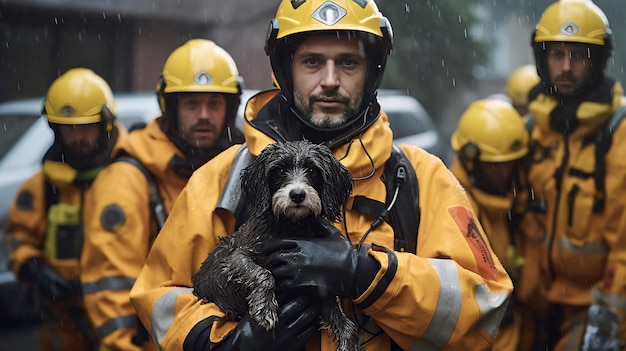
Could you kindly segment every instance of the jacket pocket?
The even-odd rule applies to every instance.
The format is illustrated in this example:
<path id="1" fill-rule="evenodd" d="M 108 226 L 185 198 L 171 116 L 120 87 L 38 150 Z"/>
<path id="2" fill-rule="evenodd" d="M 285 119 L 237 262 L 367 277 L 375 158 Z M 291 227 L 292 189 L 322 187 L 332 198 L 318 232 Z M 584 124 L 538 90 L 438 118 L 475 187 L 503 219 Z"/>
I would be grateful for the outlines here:
<path id="1" fill-rule="evenodd" d="M 578 183 L 574 183 L 569 188 L 565 195 L 565 202 L 564 206 L 565 216 L 565 229 L 566 235 L 574 243 L 583 244 L 581 243 L 592 241 L 598 239 L 589 237 L 593 213 L 594 197 L 595 192 L 581 187 Z"/>

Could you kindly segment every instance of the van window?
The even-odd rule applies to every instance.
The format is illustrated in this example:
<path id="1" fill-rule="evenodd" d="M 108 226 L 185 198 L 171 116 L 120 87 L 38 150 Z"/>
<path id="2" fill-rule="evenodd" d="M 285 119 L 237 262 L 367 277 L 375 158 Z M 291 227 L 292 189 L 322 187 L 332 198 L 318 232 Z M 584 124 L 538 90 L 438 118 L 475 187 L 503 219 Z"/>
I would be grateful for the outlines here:
<path id="1" fill-rule="evenodd" d="M 423 133 L 429 131 L 429 126 L 421 120 L 414 114 L 407 112 L 387 112 L 388 117 L 391 128 L 394 134 L 394 138 L 401 138 L 406 137 L 411 135 Z"/>
<path id="2" fill-rule="evenodd" d="M 3 159 L 6 154 L 11 148 L 20 138 L 34 123 L 40 116 L 15 114 L 9 114 L 5 115 L 0 115 L 0 160 Z"/>

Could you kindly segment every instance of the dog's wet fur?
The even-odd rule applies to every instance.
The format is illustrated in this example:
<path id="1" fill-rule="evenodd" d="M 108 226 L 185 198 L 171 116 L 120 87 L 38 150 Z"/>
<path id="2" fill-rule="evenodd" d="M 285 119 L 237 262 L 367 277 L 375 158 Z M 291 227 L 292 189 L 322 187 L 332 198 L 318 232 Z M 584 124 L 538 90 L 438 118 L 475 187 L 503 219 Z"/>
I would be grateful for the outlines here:
<path id="1" fill-rule="evenodd" d="M 261 259 L 259 252 L 263 244 L 275 238 L 300 236 L 313 237 L 332 235 L 343 235 L 332 224 L 341 219 L 341 210 L 347 200 L 352 189 L 352 178 L 350 173 L 334 156 L 328 148 L 305 141 L 269 144 L 242 172 L 242 193 L 251 216 L 232 235 L 222 238 L 193 277 L 194 294 L 200 298 L 214 303 L 227 313 L 234 315 L 237 319 L 241 318 L 246 312 L 264 328 L 271 331 L 278 321 L 278 305 L 274 291 L 275 281 L 270 271 L 257 264 L 255 260 Z M 328 330 L 338 343 L 337 350 L 354 351 L 358 349 L 358 338 L 356 325 L 344 314 L 340 300 L 335 296 L 327 296 L 323 302 L 320 325 Z"/>

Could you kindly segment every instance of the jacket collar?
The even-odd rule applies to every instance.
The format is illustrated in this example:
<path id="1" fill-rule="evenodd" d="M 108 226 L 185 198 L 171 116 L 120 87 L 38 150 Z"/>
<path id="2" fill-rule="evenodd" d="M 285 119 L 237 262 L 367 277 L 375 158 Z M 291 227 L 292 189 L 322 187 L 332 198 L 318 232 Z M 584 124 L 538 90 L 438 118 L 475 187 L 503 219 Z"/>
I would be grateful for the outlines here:
<path id="1" fill-rule="evenodd" d="M 251 98 L 246 105 L 244 130 L 247 146 L 253 155 L 258 155 L 264 147 L 273 142 L 293 140 L 303 138 L 298 129 L 300 123 L 296 117 L 290 114 L 279 106 L 281 98 L 277 89 L 259 93 Z M 359 134 L 351 136 L 335 147 L 331 147 L 334 154 L 351 172 L 355 180 L 371 178 L 377 171 L 382 169 L 391 152 L 393 137 L 386 114 L 380 110 L 380 113 L 369 121 L 369 125 Z"/>
<path id="2" fill-rule="evenodd" d="M 529 105 L 529 110 L 534 117 L 538 128 L 544 137 L 556 134 L 563 134 L 563 132 L 553 128 L 554 122 L 551 123 L 551 118 L 568 118 L 562 114 L 566 113 L 567 109 L 563 109 L 563 104 L 576 104 L 573 109 L 571 118 L 575 118 L 576 128 L 568 133 L 575 138 L 584 138 L 595 133 L 610 118 L 620 105 L 623 94 L 623 90 L 619 82 L 608 79 L 604 81 L 607 86 L 599 87 L 597 95 L 589 96 L 586 100 L 572 101 L 562 100 L 557 97 L 540 92 L 535 95 Z M 558 113 L 561 108 L 564 113 Z"/>

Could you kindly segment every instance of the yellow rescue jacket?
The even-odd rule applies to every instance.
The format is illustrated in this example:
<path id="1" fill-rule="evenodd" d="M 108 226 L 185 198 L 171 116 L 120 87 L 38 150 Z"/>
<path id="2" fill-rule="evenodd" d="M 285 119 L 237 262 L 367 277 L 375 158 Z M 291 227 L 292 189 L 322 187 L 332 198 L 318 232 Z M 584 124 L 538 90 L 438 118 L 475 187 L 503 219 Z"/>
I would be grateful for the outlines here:
<path id="1" fill-rule="evenodd" d="M 606 102 L 583 101 L 576 111 L 577 127 L 569 135 L 550 128 L 550 115 L 559 102 L 553 97 L 541 93 L 529 104 L 530 110 L 536 121 L 531 136 L 533 147 L 533 162 L 528 175 L 528 180 L 534 195 L 522 225 L 527 238 L 543 244 L 537 247 L 540 266 L 537 274 L 543 279 L 535 279 L 533 293 L 527 297 L 530 304 L 546 307 L 542 299 L 550 303 L 581 307 L 587 306 L 593 302 L 604 303 L 626 313 L 626 281 L 620 278 L 626 274 L 626 223 L 623 219 L 626 202 L 626 124 L 621 122 L 613 132 L 611 147 L 605 155 L 605 200 L 603 209 L 594 209 L 595 198 L 597 194 L 594 176 L 596 163 L 594 138 L 623 102 L 623 90 L 619 83 L 615 83 L 611 90 L 612 94 Z"/>
<path id="2" fill-rule="evenodd" d="M 153 240 L 157 233 L 157 227 L 151 215 L 148 196 L 148 182 L 145 175 L 135 166 L 127 162 L 113 162 L 100 172 L 86 196 L 84 216 L 86 236 L 81 261 L 82 268 L 81 277 L 86 308 L 98 336 L 104 346 L 117 350 L 142 350 L 131 343 L 131 339 L 137 332 L 138 319 L 129 299 L 129 291 L 144 263 Z M 120 151 L 139 161 L 152 175 L 155 180 L 166 211 L 170 211 L 176 198 L 188 179 L 177 175 L 168 165 L 174 155 L 184 156 L 160 129 L 157 118 L 144 128 L 131 132 L 119 147 Z M 154 349 L 153 345 L 146 343 L 144 349 Z"/>
<path id="3" fill-rule="evenodd" d="M 32 257 L 42 257 L 46 263 L 65 279 L 79 279 L 79 258 L 84 235 L 81 214 L 83 210 L 83 198 L 94 177 L 102 169 L 97 167 L 86 171 L 79 172 L 68 164 L 46 159 L 41 170 L 25 181 L 21 186 L 9 209 L 6 239 L 10 247 L 10 267 L 17 277 L 23 264 Z M 127 133 L 122 124 L 116 123 L 116 139 L 110 139 L 114 144 L 111 148 L 113 154 Z"/>
<path id="4" fill-rule="evenodd" d="M 511 281 L 499 261 L 495 258 L 461 186 L 439 159 L 420 149 L 401 146 L 417 173 L 421 208 L 421 221 L 418 234 L 417 255 L 406 252 L 394 252 L 394 235 L 391 227 L 384 223 L 371 232 L 364 242 L 374 243 L 388 249 L 372 249 L 367 253 L 381 264 L 380 271 L 366 292 L 353 301 L 358 308 L 357 314 L 371 317 L 367 329 L 378 337 L 361 330 L 360 341 L 371 340 L 363 346 L 365 350 L 389 350 L 391 339 L 404 349 L 426 346 L 447 350 L 460 349 L 491 350 L 498 324 L 512 290 Z M 131 300 L 144 324 L 163 350 L 181 350 L 189 333 L 199 322 L 212 319 L 211 342 L 218 343 L 235 328 L 236 323 L 213 303 L 202 303 L 192 292 L 192 277 L 221 237 L 234 232 L 234 218 L 231 213 L 215 208 L 229 175 L 232 161 L 239 148 L 235 146 L 222 153 L 195 172 L 180 195 L 166 223 L 154 244 L 143 269 L 131 291 Z M 356 180 L 343 223 L 336 225 L 355 245 L 376 218 L 352 210 L 351 205 L 355 196 L 364 196 L 385 203 L 386 189 L 380 177 L 392 147 L 392 134 L 385 114 L 381 113 L 380 118 L 349 145 L 340 145 L 332 151 L 350 171 Z M 249 150 L 254 156 L 275 140 L 246 124 L 244 129 Z M 277 92 L 261 92 L 247 103 L 246 114 L 252 120 Z M 312 337 L 306 347 L 310 350 L 335 350 L 336 345 L 324 330 Z M 367 177 L 373 170 L 375 175 Z"/>

